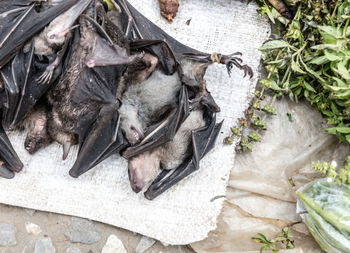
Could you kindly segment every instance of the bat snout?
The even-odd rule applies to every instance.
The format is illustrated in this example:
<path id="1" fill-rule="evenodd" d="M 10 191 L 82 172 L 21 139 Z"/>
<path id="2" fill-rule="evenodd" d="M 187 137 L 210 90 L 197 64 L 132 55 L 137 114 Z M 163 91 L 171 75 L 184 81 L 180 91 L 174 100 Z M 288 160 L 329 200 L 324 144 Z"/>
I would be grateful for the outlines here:
<path id="1" fill-rule="evenodd" d="M 135 127 L 136 126 L 131 126 L 128 133 L 127 132 L 127 136 L 126 136 L 129 141 L 131 145 L 134 145 L 138 143 L 142 140 L 143 136 L 142 132 Z"/>
<path id="2" fill-rule="evenodd" d="M 139 177 L 138 176 L 135 168 L 129 168 L 128 173 L 129 171 L 129 179 L 132 190 L 136 193 L 138 193 L 143 189 L 145 184 L 141 178 Z"/>
<path id="3" fill-rule="evenodd" d="M 27 138 L 26 139 L 24 145 L 26 150 L 31 154 L 35 153 L 36 149 L 37 150 L 35 141 L 31 140 L 33 139 Z"/>

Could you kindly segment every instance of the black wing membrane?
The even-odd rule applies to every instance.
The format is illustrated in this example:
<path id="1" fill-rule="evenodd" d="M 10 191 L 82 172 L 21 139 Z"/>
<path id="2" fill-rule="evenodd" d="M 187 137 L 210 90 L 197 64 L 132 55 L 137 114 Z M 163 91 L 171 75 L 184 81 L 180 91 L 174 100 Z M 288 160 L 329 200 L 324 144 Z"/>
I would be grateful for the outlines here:
<path id="1" fill-rule="evenodd" d="M 110 156 L 115 153 L 119 153 L 120 150 L 126 147 L 128 143 L 121 132 L 119 125 L 120 120 L 119 115 L 115 108 L 111 107 L 109 109 L 104 107 L 104 112 L 100 113 L 95 122 L 91 126 L 87 134 L 80 145 L 79 153 L 75 163 L 71 169 L 69 173 L 72 177 L 78 177 L 84 173 L 91 169 Z M 105 121 L 109 123 L 101 122 Z"/>
<path id="2" fill-rule="evenodd" d="M 157 56 L 160 63 L 163 69 L 166 74 L 173 74 L 176 70 L 175 66 L 177 59 L 181 61 L 184 57 L 183 53 L 199 54 L 200 52 L 181 43 L 169 35 L 160 28 L 145 17 L 139 12 L 129 3 L 125 0 L 116 0 L 115 2 L 119 5 L 122 11 L 122 19 L 123 29 L 127 38 L 134 41 L 130 43 L 130 49 L 141 49 L 146 50 Z M 167 44 L 170 46 L 175 58 L 170 55 Z"/>
<path id="3" fill-rule="evenodd" d="M 189 114 L 189 103 L 187 87 L 183 85 L 179 95 L 179 100 L 177 109 L 170 114 L 165 120 L 155 126 L 151 127 L 147 134 L 146 133 L 144 138 L 141 143 L 131 147 L 127 148 L 122 154 L 124 158 L 129 159 L 140 154 L 144 152 L 155 148 L 167 142 L 172 140 L 182 123 L 187 117 Z"/>
<path id="4" fill-rule="evenodd" d="M 62 13 L 67 10 L 75 4 L 78 0 L 70 0 L 62 1 L 49 7 L 44 9 L 39 13 L 36 9 L 36 1 L 28 0 L 2 0 L 0 3 L 0 69 L 10 60 L 25 43 L 55 18 Z"/>
<path id="5" fill-rule="evenodd" d="M 162 40 L 168 43 L 171 47 L 175 53 L 180 61 L 183 53 L 200 53 L 199 51 L 189 47 L 181 43 L 169 35 L 164 31 L 156 25 L 149 20 L 134 8 L 128 1 L 124 0 L 114 0 L 120 7 L 122 11 L 122 22 L 124 31 L 127 37 L 132 40 L 142 39 L 153 40 Z"/>
<path id="6" fill-rule="evenodd" d="M 69 172 L 72 177 L 78 177 L 95 166 L 100 162 L 105 159 L 111 154 L 110 149 L 115 148 L 116 150 L 124 145 L 124 140 L 119 137 L 120 133 L 119 128 L 119 116 L 117 111 L 119 107 L 119 101 L 115 98 L 116 88 L 115 82 L 119 81 L 115 79 L 116 73 L 120 77 L 123 70 L 119 67 L 108 66 L 106 67 L 85 68 L 80 76 L 80 80 L 75 91 L 76 97 L 74 100 L 78 103 L 80 99 L 88 99 L 100 104 L 101 108 L 97 115 L 93 114 L 89 114 L 79 120 L 78 125 L 75 131 L 79 138 L 79 152 L 75 163 Z"/>
<path id="7" fill-rule="evenodd" d="M 9 171 L 16 172 L 20 172 L 23 167 L 23 165 L 12 146 L 4 130 L 0 123 L 0 160 L 4 161 L 5 168 L 3 168 L 3 165 L 0 165 L 2 173 L 0 172 L 4 176 L 14 174 Z"/>
<path id="8" fill-rule="evenodd" d="M 23 119 L 29 111 L 33 108 L 36 103 L 45 93 L 51 86 L 60 74 L 62 67 L 56 69 L 50 82 L 48 83 L 38 83 L 37 80 L 40 75 L 55 58 L 55 55 L 47 56 L 38 56 L 34 54 L 34 46 L 32 42 L 28 52 L 25 52 L 23 48 L 19 51 L 13 59 L 0 70 L 1 75 L 4 81 L 4 86 L 7 96 L 7 101 L 4 107 L 4 113 L 2 122 L 5 129 L 11 128 Z"/>
<path id="9" fill-rule="evenodd" d="M 185 160 L 180 166 L 172 170 L 163 170 L 153 182 L 150 186 L 145 193 L 145 197 L 150 200 L 152 200 L 183 179 L 192 173 L 199 169 L 199 162 L 214 146 L 223 122 L 216 124 L 216 117 L 214 113 L 208 125 L 204 127 L 197 129 L 192 132 L 192 154 L 189 159 Z"/>

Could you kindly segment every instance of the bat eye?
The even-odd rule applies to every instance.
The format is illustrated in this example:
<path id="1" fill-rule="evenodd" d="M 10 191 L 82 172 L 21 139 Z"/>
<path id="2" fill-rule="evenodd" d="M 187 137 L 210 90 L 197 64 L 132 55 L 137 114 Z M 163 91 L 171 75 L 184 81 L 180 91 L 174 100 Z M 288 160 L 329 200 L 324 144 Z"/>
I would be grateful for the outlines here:
<path id="1" fill-rule="evenodd" d="M 52 34 L 50 35 L 49 36 L 50 39 L 55 39 L 56 38 L 56 34 Z"/>

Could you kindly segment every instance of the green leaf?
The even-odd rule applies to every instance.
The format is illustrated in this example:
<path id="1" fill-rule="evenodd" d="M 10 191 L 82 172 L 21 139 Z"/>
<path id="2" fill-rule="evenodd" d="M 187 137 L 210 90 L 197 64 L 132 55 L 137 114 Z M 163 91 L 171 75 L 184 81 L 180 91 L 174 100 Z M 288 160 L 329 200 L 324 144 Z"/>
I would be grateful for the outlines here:
<path id="1" fill-rule="evenodd" d="M 336 127 L 332 129 L 335 129 L 336 132 L 347 134 L 350 134 L 350 127 Z"/>
<path id="2" fill-rule="evenodd" d="M 293 71 L 301 74 L 306 74 L 306 72 L 302 70 L 298 64 L 297 65 L 296 61 L 292 60 L 291 63 L 291 67 Z"/>
<path id="3" fill-rule="evenodd" d="M 320 31 L 322 31 L 327 34 L 337 39 L 343 38 L 342 37 L 342 29 L 339 29 L 335 27 L 331 26 L 320 26 L 318 27 Z"/>
<path id="4" fill-rule="evenodd" d="M 316 91 L 308 82 L 304 81 L 304 85 L 306 89 L 312 92 L 316 93 Z"/>
<path id="5" fill-rule="evenodd" d="M 326 43 L 317 45 L 310 47 L 312 49 L 317 50 L 332 49 L 330 50 L 340 51 L 345 49 L 346 48 L 347 40 L 341 39 L 335 39 L 335 43 Z"/>
<path id="6" fill-rule="evenodd" d="M 318 65 L 322 65 L 328 62 L 329 61 L 326 56 L 320 56 L 318 57 L 313 59 L 309 62 L 307 63 Z"/>
<path id="7" fill-rule="evenodd" d="M 308 72 L 323 83 L 327 82 L 321 77 L 321 75 L 311 69 L 301 60 L 301 62 L 306 71 Z"/>
<path id="8" fill-rule="evenodd" d="M 334 127 L 332 128 L 327 128 L 326 131 L 330 134 L 336 135 L 337 133 L 336 128 Z"/>
<path id="9" fill-rule="evenodd" d="M 258 49 L 262 51 L 267 50 L 282 48 L 285 48 L 290 47 L 289 43 L 283 40 L 272 40 L 274 41 L 269 41 L 265 43 L 262 47 L 261 47 Z"/>
<path id="10" fill-rule="evenodd" d="M 350 134 L 346 134 L 348 135 L 345 135 L 346 140 L 349 144 L 350 142 Z"/>
<path id="11" fill-rule="evenodd" d="M 328 85 L 324 85 L 324 87 L 327 91 L 328 90 L 336 92 L 341 91 L 345 91 L 349 89 L 348 87 L 339 87 Z"/>
<path id="12" fill-rule="evenodd" d="M 332 78 L 336 81 L 338 86 L 341 87 L 343 87 L 348 88 L 346 84 L 344 83 L 346 82 L 344 82 L 340 79 L 336 77 L 332 76 Z"/>
<path id="13" fill-rule="evenodd" d="M 330 52 L 329 50 L 325 50 L 324 53 L 325 57 L 330 61 L 340 61 L 344 58 L 340 56 L 339 56 L 334 53 Z"/>
<path id="14" fill-rule="evenodd" d="M 333 68 L 333 72 L 334 71 L 340 75 L 340 76 L 346 80 L 350 80 L 350 75 L 349 70 L 346 69 L 345 64 L 344 62 L 340 62 L 337 64 L 337 68 Z"/>
<path id="15" fill-rule="evenodd" d="M 342 92 L 339 92 L 335 94 L 332 94 L 331 97 L 333 99 L 346 99 L 350 98 L 350 89 L 348 89 Z"/>

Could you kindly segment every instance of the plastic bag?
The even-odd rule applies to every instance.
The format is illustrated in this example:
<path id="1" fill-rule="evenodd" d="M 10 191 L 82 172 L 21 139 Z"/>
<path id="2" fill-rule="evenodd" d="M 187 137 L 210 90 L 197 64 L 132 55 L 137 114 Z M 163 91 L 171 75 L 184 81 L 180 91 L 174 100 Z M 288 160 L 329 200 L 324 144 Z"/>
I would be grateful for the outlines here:
<path id="1" fill-rule="evenodd" d="M 301 188 L 298 193 L 303 206 L 307 212 L 305 216 L 305 222 L 311 233 L 322 249 L 329 253 L 333 253 L 342 252 L 346 253 L 350 252 L 350 237 L 349 233 L 350 229 L 350 187 L 336 183 L 326 179 L 316 180 Z"/>

